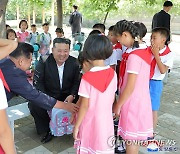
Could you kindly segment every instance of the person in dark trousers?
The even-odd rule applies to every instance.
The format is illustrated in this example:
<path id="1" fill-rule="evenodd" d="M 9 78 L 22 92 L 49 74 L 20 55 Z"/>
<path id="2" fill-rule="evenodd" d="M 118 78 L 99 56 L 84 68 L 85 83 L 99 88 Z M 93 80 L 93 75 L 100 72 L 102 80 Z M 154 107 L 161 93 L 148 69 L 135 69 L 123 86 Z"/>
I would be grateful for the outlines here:
<path id="1" fill-rule="evenodd" d="M 23 97 L 29 101 L 31 102 L 28 104 L 33 104 L 34 106 L 42 108 L 49 111 L 52 110 L 53 107 L 63 109 L 73 113 L 76 113 L 78 110 L 78 106 L 70 102 L 66 103 L 60 100 L 58 100 L 54 97 L 51 97 L 44 93 L 38 90 L 28 82 L 26 73 L 25 71 L 30 67 L 32 59 L 33 48 L 30 44 L 24 43 L 18 43 L 18 45 L 16 49 L 9 55 L 9 58 L 4 61 L 5 62 L 0 63 L 0 69 L 1 69 L 7 83 L 9 87 L 10 91 L 6 91 L 6 96 L 8 101 L 14 96 L 17 94 Z M 37 129 L 37 133 L 44 133 L 42 132 L 38 132 L 38 130 Z"/>
<path id="2" fill-rule="evenodd" d="M 73 4 L 73 8 L 74 10 L 70 16 L 69 23 L 71 27 L 73 37 L 76 33 L 80 33 L 81 31 L 82 18 L 82 14 L 78 12 L 78 6 L 74 5 Z"/>
<path id="3" fill-rule="evenodd" d="M 153 17 L 152 24 L 152 29 L 153 29 L 157 27 L 162 27 L 167 28 L 170 32 L 170 21 L 171 17 L 169 13 L 168 15 L 168 13 L 171 9 L 173 5 L 174 4 L 170 1 L 165 1 L 163 5 L 163 10 L 162 10 L 154 15 Z M 170 35 L 166 42 L 166 45 L 170 43 Z"/>
<path id="4" fill-rule="evenodd" d="M 69 39 L 61 38 L 55 38 L 53 42 L 53 46 L 52 53 L 48 57 L 46 56 L 42 56 L 39 61 L 35 70 L 33 85 L 39 90 L 45 93 L 50 96 L 51 96 L 60 101 L 71 103 L 74 102 L 74 104 L 77 100 L 78 91 L 80 82 L 80 74 L 79 65 L 76 59 L 73 57 L 69 55 L 70 51 L 70 45 L 71 41 Z M 48 114 L 46 109 L 40 108 L 33 104 L 29 104 L 31 113 L 34 118 L 36 126 L 37 131 L 40 132 L 49 132 L 49 137 L 44 137 L 49 139 L 48 140 L 48 141 L 52 139 L 52 137 L 49 126 L 50 118 Z M 46 142 L 46 140 L 42 140 L 42 142 Z"/>

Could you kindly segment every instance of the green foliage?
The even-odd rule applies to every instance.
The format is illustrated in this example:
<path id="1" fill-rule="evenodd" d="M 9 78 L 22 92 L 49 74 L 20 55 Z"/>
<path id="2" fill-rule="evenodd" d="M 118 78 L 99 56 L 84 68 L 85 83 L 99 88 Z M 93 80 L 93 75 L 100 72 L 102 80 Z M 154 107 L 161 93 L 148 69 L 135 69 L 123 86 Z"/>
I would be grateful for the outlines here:
<path id="1" fill-rule="evenodd" d="M 152 5 L 156 4 L 156 0 L 145 0 L 145 3 L 148 5 L 152 6 Z"/>
<path id="2" fill-rule="evenodd" d="M 162 9 L 163 9 L 163 4 L 165 0 L 121 0 L 120 3 L 118 3 L 119 8 L 118 11 L 112 11 L 110 15 L 110 16 L 114 16 L 112 17 L 117 18 L 117 13 L 118 15 L 118 17 L 125 18 L 129 18 L 133 19 L 134 18 L 139 20 L 140 21 L 146 20 L 148 18 L 152 18 L 154 14 L 158 12 Z M 173 3 L 174 4 L 172 9 L 171 9 L 169 13 L 170 13 L 172 17 L 180 15 L 180 0 L 174 0 Z"/>
<path id="3" fill-rule="evenodd" d="M 74 7 L 71 7 L 75 4 L 78 5 L 78 2 L 75 0 L 67 0 L 69 1 L 65 0 L 67 1 L 64 0 L 63 3 L 63 14 L 65 15 L 69 15 L 70 13 L 71 11 L 72 13 L 72 8 Z"/>
<path id="4" fill-rule="evenodd" d="M 111 11 L 112 10 L 116 10 L 118 9 L 117 4 L 120 0 L 102 0 L 104 1 L 96 0 L 84 0 L 82 3 L 82 11 L 85 18 L 90 19 L 96 19 L 102 22 L 103 21 L 106 14 L 106 13 Z"/>
<path id="5" fill-rule="evenodd" d="M 51 1 L 52 0 L 9 0 L 7 7 L 6 14 L 6 19 L 7 19 L 11 20 L 16 19 L 16 15 L 17 5 L 19 6 L 20 15 L 20 19 L 27 19 L 27 15 L 29 10 L 31 17 L 33 8 L 36 12 L 36 16 L 37 18 L 41 18 L 42 16 L 42 9 L 43 7 L 46 11 L 46 14 L 50 15 Z"/>
<path id="6" fill-rule="evenodd" d="M 170 13 L 171 13 L 173 17 L 178 16 L 180 15 L 180 0 L 176 0 L 172 1 L 173 3 L 173 7 L 170 11 Z"/>
<path id="7" fill-rule="evenodd" d="M 83 21 L 87 23 L 88 24 L 92 24 L 92 22 L 103 22 L 105 17 L 107 13 L 109 13 L 108 17 L 109 19 L 120 18 L 135 18 L 142 19 L 151 18 L 154 14 L 162 9 L 163 4 L 165 0 L 63 0 L 63 12 L 64 16 L 65 16 L 69 15 L 72 10 L 72 5 L 75 4 L 79 6 L 79 11 L 82 13 L 83 17 Z M 42 9 L 44 8 L 46 15 L 46 20 L 50 20 L 51 16 L 51 4 L 52 0 L 9 0 L 7 7 L 6 15 L 6 19 L 16 19 L 16 6 L 19 5 L 20 13 L 20 19 L 27 19 L 28 10 L 29 11 L 32 19 L 32 10 L 34 9 L 36 12 L 36 19 L 41 22 L 42 14 Z M 180 0 L 172 0 L 172 1 L 174 5 L 170 12 L 173 20 L 175 17 L 180 15 Z M 55 6 L 55 14 L 57 9 L 56 4 Z"/>

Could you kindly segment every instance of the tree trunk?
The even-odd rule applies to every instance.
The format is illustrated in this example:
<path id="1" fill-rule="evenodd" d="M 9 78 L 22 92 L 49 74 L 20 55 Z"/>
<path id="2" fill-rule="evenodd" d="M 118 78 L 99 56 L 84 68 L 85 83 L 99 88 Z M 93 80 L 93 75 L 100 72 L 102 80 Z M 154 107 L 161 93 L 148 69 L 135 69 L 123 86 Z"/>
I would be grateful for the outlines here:
<path id="1" fill-rule="evenodd" d="M 107 23 L 106 22 L 107 17 L 109 13 L 109 11 L 107 12 L 106 13 L 103 24 Z"/>
<path id="2" fill-rule="evenodd" d="M 5 20 L 5 16 L 6 8 L 8 0 L 1 0 L 0 3 L 0 38 L 5 38 L 6 34 Z"/>
<path id="3" fill-rule="evenodd" d="M 63 23 L 63 11 L 62 4 L 62 0 L 57 0 L 57 27 L 62 27 Z"/>
<path id="4" fill-rule="evenodd" d="M 30 29 L 31 24 L 30 11 L 29 9 L 28 11 L 28 26 Z"/>
<path id="5" fill-rule="evenodd" d="M 35 24 L 36 17 L 35 13 L 35 9 L 33 9 L 33 24 Z"/>
<path id="6" fill-rule="evenodd" d="M 19 5 L 17 5 L 17 29 L 19 29 L 19 15 L 20 17 L 19 9 Z"/>
<path id="7" fill-rule="evenodd" d="M 54 26 L 54 0 L 52 0 L 51 7 L 51 26 Z"/>
<path id="8" fill-rule="evenodd" d="M 43 7 L 42 12 L 42 24 L 45 23 L 45 12 Z"/>

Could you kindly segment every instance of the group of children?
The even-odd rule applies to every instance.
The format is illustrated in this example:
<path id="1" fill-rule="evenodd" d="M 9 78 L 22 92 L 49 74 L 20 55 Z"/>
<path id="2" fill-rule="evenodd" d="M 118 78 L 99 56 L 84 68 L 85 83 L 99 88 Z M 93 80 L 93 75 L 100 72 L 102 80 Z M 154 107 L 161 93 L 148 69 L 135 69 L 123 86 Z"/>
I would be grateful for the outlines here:
<path id="1" fill-rule="evenodd" d="M 139 141 L 146 140 L 150 137 L 153 137 L 153 133 L 156 128 L 157 122 L 157 111 L 159 110 L 163 84 L 162 81 L 168 69 L 172 67 L 173 61 L 173 54 L 165 43 L 169 35 L 169 31 L 165 28 L 159 27 L 152 30 L 152 34 L 150 39 L 151 45 L 149 48 L 143 40 L 143 38 L 148 31 L 143 23 L 121 20 L 109 28 L 108 37 L 105 36 L 105 26 L 102 24 L 95 24 L 84 45 L 83 50 L 79 58 L 81 67 L 84 72 L 82 76 L 78 94 L 79 94 L 79 99 L 78 104 L 80 107 L 78 113 L 71 118 L 74 124 L 73 136 L 75 140 L 75 146 L 77 149 L 77 153 L 107 153 L 109 154 L 114 153 L 114 144 L 113 139 L 115 135 L 121 136 L 126 141 L 130 141 L 134 140 Z M 26 31 L 28 25 L 26 21 L 22 20 L 19 25 L 20 31 L 16 33 L 11 29 L 7 30 L 7 38 L 10 39 L 17 37 L 18 42 L 28 42 L 32 44 L 37 43 L 38 37 L 42 49 L 41 53 L 45 54 L 49 53 L 49 48 L 51 41 L 51 37 L 48 24 L 43 24 L 43 34 L 36 33 L 36 26 L 32 24 L 31 28 L 32 32 L 30 33 Z M 126 154 L 136 154 L 139 150 L 139 144 L 126 144 Z M 114 124 L 113 120 L 115 117 L 119 120 L 117 134 L 114 133 Z M 63 37 L 64 33 L 62 29 L 56 28 L 57 37 Z M 11 36 L 13 32 L 15 36 Z"/>
<path id="2" fill-rule="evenodd" d="M 29 32 L 27 31 L 28 27 L 28 24 L 26 20 L 21 20 L 19 24 L 19 30 L 20 31 L 16 32 L 8 25 L 6 25 L 7 34 L 6 32 L 6 38 L 12 40 L 17 40 L 19 42 L 23 42 L 30 43 L 32 45 L 38 44 L 40 48 L 39 52 L 40 52 L 41 55 L 45 55 L 50 53 L 50 47 L 52 40 L 51 34 L 49 32 L 49 24 L 47 23 L 45 23 L 42 25 L 43 31 L 41 34 L 37 32 L 37 28 L 35 24 L 32 24 L 31 27 L 31 32 Z M 64 32 L 62 28 L 57 28 L 55 31 L 58 39 L 59 38 L 64 37 Z"/>
<path id="3" fill-rule="evenodd" d="M 77 149 L 77 153 L 114 153 L 114 146 L 112 139 L 114 135 L 120 135 L 125 141 L 127 154 L 136 154 L 139 150 L 139 144 L 132 144 L 138 142 L 126 142 L 127 141 L 145 141 L 155 136 L 153 134 L 157 124 L 157 112 L 160 106 L 160 100 L 162 92 L 162 81 L 168 69 L 172 67 L 173 61 L 173 54 L 165 43 L 169 35 L 169 31 L 165 28 L 159 27 L 152 30 L 152 34 L 150 39 L 151 45 L 149 48 L 143 40 L 143 38 L 146 34 L 147 30 L 143 23 L 121 20 L 111 27 L 109 29 L 108 38 L 104 34 L 104 26 L 101 24 L 94 26 L 92 31 L 85 42 L 84 47 L 79 59 L 84 73 L 81 80 L 79 91 L 80 98 L 78 103 L 80 107 L 75 124 L 73 134 L 75 141 L 75 145 Z M 119 119 L 117 134 L 114 134 L 113 121 L 113 112 Z M 118 100 L 115 102 L 115 93 L 118 88 Z M 116 66 L 116 64 L 120 63 L 119 71 Z M 115 71 L 118 71 L 118 80 Z"/>

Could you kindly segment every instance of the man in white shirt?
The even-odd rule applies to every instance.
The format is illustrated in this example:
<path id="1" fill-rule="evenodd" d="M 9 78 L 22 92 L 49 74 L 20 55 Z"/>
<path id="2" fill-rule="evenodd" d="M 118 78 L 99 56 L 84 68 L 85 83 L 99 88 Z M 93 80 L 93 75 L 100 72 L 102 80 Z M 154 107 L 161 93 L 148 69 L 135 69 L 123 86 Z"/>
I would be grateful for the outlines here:
<path id="1" fill-rule="evenodd" d="M 71 41 L 69 39 L 61 38 L 55 38 L 53 42 L 53 46 L 52 53 L 48 56 L 44 56 L 40 57 L 40 60 L 36 67 L 35 72 L 33 84 L 36 88 L 37 89 L 58 100 L 69 103 L 76 102 L 78 97 L 77 96 L 80 80 L 80 73 L 79 66 L 76 59 L 73 57 L 69 55 L 70 51 L 70 45 Z M 51 140 L 52 136 L 50 132 L 49 125 L 50 120 L 49 115 L 48 115 L 46 110 L 38 107 L 32 104 L 29 104 L 31 113 L 34 118 L 36 126 L 37 132 L 40 133 L 48 132 L 42 140 L 43 144 Z"/>

